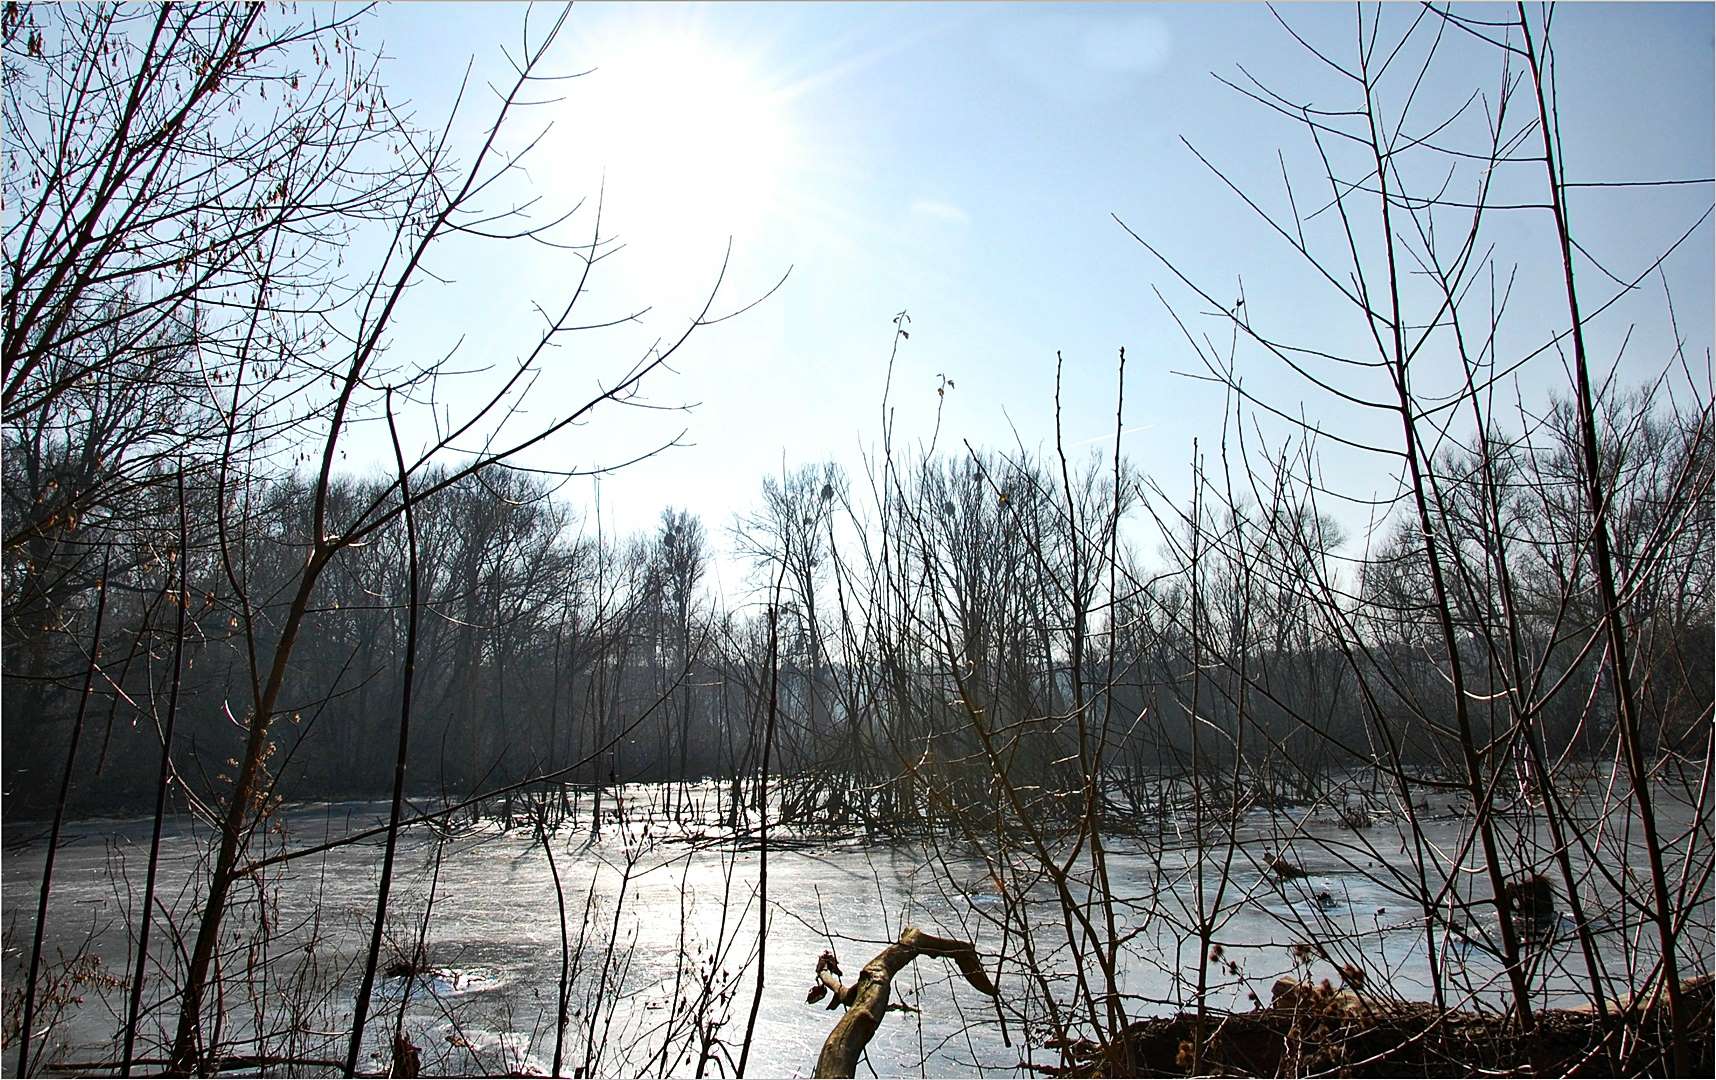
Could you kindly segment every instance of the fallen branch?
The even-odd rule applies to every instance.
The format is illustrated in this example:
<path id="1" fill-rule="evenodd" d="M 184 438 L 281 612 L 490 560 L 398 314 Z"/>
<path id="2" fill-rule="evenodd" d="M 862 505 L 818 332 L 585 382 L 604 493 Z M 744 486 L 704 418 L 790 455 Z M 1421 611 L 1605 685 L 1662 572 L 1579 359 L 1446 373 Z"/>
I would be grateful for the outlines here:
<path id="1" fill-rule="evenodd" d="M 826 950 L 817 961 L 815 982 L 806 1000 L 813 1003 L 831 994 L 828 1009 L 842 1004 L 848 1008 L 825 1041 L 812 1076 L 819 1078 L 853 1078 L 858 1060 L 888 1010 L 892 978 L 921 955 L 953 960 L 968 983 L 981 992 L 992 997 L 998 993 L 981 966 L 975 947 L 969 942 L 929 935 L 915 928 L 906 928 L 895 943 L 888 946 L 861 969 L 855 982 L 848 987 L 840 981 L 841 971 L 834 953 Z"/>

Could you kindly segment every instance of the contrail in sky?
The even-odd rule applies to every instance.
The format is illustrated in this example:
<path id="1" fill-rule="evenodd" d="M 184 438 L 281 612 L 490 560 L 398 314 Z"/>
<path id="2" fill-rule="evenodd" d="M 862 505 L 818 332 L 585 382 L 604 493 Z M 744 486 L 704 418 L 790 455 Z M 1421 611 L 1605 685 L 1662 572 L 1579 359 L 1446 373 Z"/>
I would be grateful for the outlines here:
<path id="1" fill-rule="evenodd" d="M 1086 439 L 1070 445 L 1075 447 L 1087 445 L 1094 443 L 1109 441 L 1117 437 L 1112 433 L 1107 433 Z M 1123 428 L 1119 434 L 1122 436 L 1152 429 L 1156 425 L 1152 424 L 1144 424 Z"/>

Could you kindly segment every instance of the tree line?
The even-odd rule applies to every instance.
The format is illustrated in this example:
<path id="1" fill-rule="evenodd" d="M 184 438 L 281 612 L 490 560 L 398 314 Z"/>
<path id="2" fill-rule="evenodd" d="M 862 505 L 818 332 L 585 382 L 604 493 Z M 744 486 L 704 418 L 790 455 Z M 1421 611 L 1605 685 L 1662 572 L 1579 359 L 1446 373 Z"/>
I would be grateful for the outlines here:
<path id="1" fill-rule="evenodd" d="M 978 801 L 985 772 L 972 723 L 1015 729 L 1008 766 L 1034 776 L 1068 755 L 1061 717 L 1077 682 L 1110 721 L 1104 752 L 1117 770 L 1155 776 L 1188 768 L 1190 715 L 1221 736 L 1210 763 L 1234 756 L 1308 794 L 1331 772 L 1371 761 L 1377 735 L 1399 742 L 1403 762 L 1434 768 L 1451 763 L 1435 725 L 1448 709 L 1423 553 L 1409 521 L 1389 527 L 1371 552 L 1351 555 L 1337 525 L 1300 501 L 1236 499 L 1212 518 L 1153 496 L 1135 469 L 1086 461 L 1064 481 L 1043 459 L 993 454 L 925 457 L 897 470 L 884 506 L 862 506 L 838 465 L 807 466 L 762 483 L 758 504 L 715 534 L 690 513 L 668 509 L 650 534 L 605 536 L 568 507 L 548 478 L 498 465 L 457 479 L 415 506 L 420 582 L 416 735 L 407 761 L 414 792 L 461 795 L 546 775 L 582 784 L 734 778 L 756 755 L 757 689 L 767 677 L 767 613 L 752 602 L 724 611 L 704 585 L 716 544 L 730 543 L 763 593 L 778 586 L 779 768 L 788 775 L 827 776 L 824 804 L 842 788 L 900 789 L 870 823 L 932 814 L 907 765 L 975 776 L 955 805 Z M 238 514 L 217 510 L 214 491 L 164 469 L 77 521 L 16 528 L 29 539 L 6 548 L 6 789 L 13 814 L 47 812 L 79 704 L 94 722 L 74 767 L 73 804 L 86 813 L 137 810 L 152 793 L 167 696 L 176 689 L 185 760 L 174 779 L 199 803 L 219 799 L 241 745 L 229 712 L 250 678 L 249 650 L 270 650 L 311 551 L 308 479 L 292 471 L 257 479 Z M 1568 691 L 1547 696 L 1538 723 L 1550 754 L 1597 755 L 1614 719 L 1589 693 L 1603 656 L 1588 645 L 1595 617 L 1566 405 L 1483 469 L 1472 453 L 1449 452 L 1436 464 L 1448 497 L 1437 523 L 1455 564 L 1453 607 L 1461 651 L 1477 673 L 1485 742 L 1505 726 L 1503 670 L 1484 655 L 1502 599 L 1482 570 L 1489 483 L 1504 527 L 1519 619 L 1519 659 Z M 1702 417 L 1663 408 L 1641 392 L 1617 400 L 1610 481 L 1619 554 L 1629 573 L 1649 745 L 1687 753 L 1710 702 L 1710 433 Z M 283 798 L 372 798 L 386 794 L 406 650 L 408 536 L 396 515 L 320 581 L 287 670 L 291 694 L 267 753 L 271 792 Z M 5 495 L 8 533 L 56 490 L 41 463 L 73 452 L 50 438 L 18 445 L 8 436 Z M 327 496 L 332 515 L 388 499 L 388 479 L 337 477 Z M 238 592 L 223 566 L 217 518 L 238 542 L 226 557 L 244 568 Z M 81 695 L 91 655 L 100 655 L 100 680 Z M 176 688 L 166 666 L 177 644 L 184 654 Z M 1130 538 L 1158 524 L 1153 549 Z"/>

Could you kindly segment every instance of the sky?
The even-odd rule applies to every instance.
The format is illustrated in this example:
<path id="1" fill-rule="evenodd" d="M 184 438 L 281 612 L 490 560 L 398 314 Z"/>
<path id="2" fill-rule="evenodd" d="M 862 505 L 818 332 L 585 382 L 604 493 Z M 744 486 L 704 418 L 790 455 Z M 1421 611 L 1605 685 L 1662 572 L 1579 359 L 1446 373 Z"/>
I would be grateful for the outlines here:
<path id="1" fill-rule="evenodd" d="M 545 67 L 570 78 L 542 86 L 501 141 L 514 150 L 545 131 L 496 201 L 538 199 L 535 221 L 578 206 L 562 236 L 588 243 L 599 199 L 603 229 L 624 247 L 595 267 L 574 321 L 596 324 L 648 308 L 637 322 L 574 334 L 548 357 L 517 429 L 562 416 L 695 316 L 732 247 L 714 314 L 738 310 L 786 280 L 756 308 L 696 332 L 645 394 L 653 409 L 611 408 L 523 462 L 544 469 L 595 469 L 627 460 L 677 436 L 682 444 L 599 481 L 604 529 L 650 529 L 665 505 L 698 513 L 719 544 L 735 513 L 754 507 L 764 474 L 833 458 L 862 485 L 862 456 L 878 446 L 896 314 L 908 312 L 890 387 L 897 446 L 1053 450 L 1056 355 L 1063 364 L 1062 440 L 1076 454 L 1113 452 L 1118 350 L 1127 351 L 1122 450 L 1174 499 L 1186 493 L 1194 438 L 1207 455 L 1221 435 L 1225 399 L 1217 386 L 1185 376 L 1203 369 L 1180 324 L 1226 348 L 1232 325 L 1117 223 L 1117 217 L 1225 307 L 1243 297 L 1253 325 L 1292 342 L 1362 356 L 1370 345 L 1362 319 L 1209 166 L 1275 213 L 1288 213 L 1284 168 L 1303 214 L 1329 201 L 1315 146 L 1302 127 L 1222 83 L 1255 79 L 1298 105 L 1347 107 L 1354 87 L 1306 50 L 1263 5 L 577 4 Z M 1712 6 L 1563 4 L 1552 21 L 1566 171 L 1578 181 L 1699 180 L 1713 176 Z M 447 284 L 421 287 L 401 314 L 394 357 L 455 355 L 475 373 L 443 403 L 452 410 L 526 352 L 541 324 L 536 308 L 563 304 L 580 268 L 565 252 L 530 243 L 458 240 L 430 262 Z M 469 63 L 472 76 L 454 142 L 473 148 L 527 29 L 538 32 L 556 12 L 497 4 L 407 4 L 383 8 L 362 33 L 386 52 L 388 96 L 438 126 Z M 1707 218 L 1660 268 L 1591 324 L 1594 355 L 1631 383 L 1660 370 L 1672 354 L 1664 282 L 1695 373 L 1707 379 L 1713 289 L 1711 224 Z M 1581 260 L 1580 287 L 1597 302 L 1645 270 L 1711 207 L 1710 184 L 1579 189 L 1569 197 L 1574 230 L 1600 269 Z M 1501 352 L 1530 353 L 1565 309 L 1547 210 L 1526 209 L 1493 216 L 1499 281 L 1514 280 Z M 1480 134 L 1503 75 L 1496 51 L 1453 31 L 1437 45 L 1440 65 L 1416 92 L 1409 127 L 1457 113 L 1446 136 Z M 1265 355 L 1239 350 L 1246 390 L 1335 433 L 1398 442 L 1398 431 L 1308 385 Z M 1337 63 L 1353 63 L 1358 35 L 1351 5 L 1278 6 L 1286 25 Z M 1360 498 L 1390 488 L 1376 464 L 1326 441 L 1327 466 Z M 1385 113 L 1395 118 L 1412 81 L 1407 62 L 1436 36 L 1424 26 L 1384 85 Z M 1566 375 L 1552 351 L 1519 372 L 1520 399 L 1534 399 Z M 1498 169 L 1497 191 L 1542 197 L 1540 166 Z M 1458 373 L 1450 355 L 1428 348 L 1414 378 L 1431 390 Z M 1307 224 L 1312 245 L 1340 260 L 1343 241 L 1333 212 Z M 577 479 L 561 494 L 592 523 L 596 481 Z M 1382 12 L 1382 36 L 1399 35 L 1422 9 L 1392 4 Z M 348 445 L 355 465 L 386 452 L 381 440 L 361 434 Z M 1484 18 L 1510 18 L 1512 6 L 1459 9 Z M 1364 510 L 1332 508 L 1359 532 Z M 1408 177 L 1436 184 L 1428 164 Z"/>

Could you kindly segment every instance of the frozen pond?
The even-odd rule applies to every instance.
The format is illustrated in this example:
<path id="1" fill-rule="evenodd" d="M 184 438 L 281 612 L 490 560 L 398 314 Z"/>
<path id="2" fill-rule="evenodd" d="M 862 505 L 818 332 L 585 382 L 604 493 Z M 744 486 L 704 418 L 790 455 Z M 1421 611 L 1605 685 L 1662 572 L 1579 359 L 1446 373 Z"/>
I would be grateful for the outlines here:
<path id="1" fill-rule="evenodd" d="M 430 1073 L 548 1073 L 554 1057 L 562 948 L 555 870 L 567 915 L 571 985 L 562 1054 L 566 1075 L 734 1074 L 761 969 L 764 985 L 745 1071 L 750 1075 L 807 1075 L 836 1016 L 805 1000 L 818 953 L 834 948 L 849 978 L 905 925 L 973 941 L 1002 989 L 1003 1006 L 971 989 L 944 961 L 921 959 L 896 980 L 896 996 L 921 1011 L 890 1013 L 868 1052 L 878 1075 L 1023 1074 L 1022 1063 L 1056 1064 L 1042 992 L 1051 989 L 1063 1008 L 1076 1000 L 1074 948 L 1099 993 L 1096 958 L 1077 930 L 1071 946 L 1058 892 L 1017 845 L 1007 856 L 967 840 L 896 842 L 861 837 L 813 838 L 776 830 L 766 864 L 769 931 L 761 963 L 756 953 L 761 857 L 754 838 L 738 843 L 710 823 L 683 826 L 643 810 L 656 791 L 636 786 L 606 800 L 602 835 L 590 836 L 588 796 L 575 819 L 546 837 L 532 827 L 465 820 L 446 829 L 416 826 L 403 837 L 371 1022 L 373 1071 L 399 1017 Z M 1207 830 L 1201 855 L 1187 817 L 1116 830 L 1107 847 L 1119 984 L 1129 1017 L 1174 1012 L 1195 993 L 1198 910 L 1215 910 L 1212 935 L 1221 959 L 1208 967 L 1212 1007 L 1245 1009 L 1283 973 L 1333 976 L 1342 961 L 1363 966 L 1370 984 L 1413 999 L 1430 997 L 1427 950 L 1435 941 L 1451 1000 L 1501 1001 L 1498 965 L 1481 944 L 1488 930 L 1474 912 L 1464 934 L 1427 933 L 1424 912 L 1397 883 L 1416 879 L 1410 845 L 1392 819 L 1354 830 L 1333 815 L 1286 808 Z M 242 1053 L 264 1051 L 312 1060 L 341 1058 L 378 878 L 381 846 L 375 838 L 260 870 L 229 921 L 223 1037 Z M 76 822 L 56 868 L 47 956 L 97 957 L 49 1036 L 58 1060 L 74 1065 L 115 1060 L 125 995 L 101 977 L 126 975 L 148 845 L 148 820 Z M 385 803 L 296 806 L 281 814 L 265 842 L 269 851 L 300 850 L 385 821 Z M 33 923 L 42 854 L 41 841 L 6 854 L 7 994 L 17 989 Z M 208 831 L 182 817 L 167 827 L 159 897 L 187 938 L 194 933 L 192 882 Z M 1536 946 L 1542 1004 L 1576 1001 L 1586 967 L 1561 911 Z M 1475 870 L 1463 818 L 1453 809 L 1426 822 L 1424 841 Z M 1604 933 L 1604 961 L 1616 979 L 1650 961 L 1649 941 Z M 169 980 L 181 942 L 158 921 L 151 944 L 152 987 Z M 157 1058 L 177 1011 L 173 1003 L 147 1016 L 139 1054 Z M 1089 858 L 1074 856 L 1067 894 L 1078 905 L 1089 900 Z M 1684 952 L 1692 958 L 1710 952 L 1708 896 Z M 1021 925 L 1028 925 L 1041 982 L 1022 973 Z M 1678 833 L 1692 823 L 1685 805 L 1664 800 L 1663 820 Z M 1515 844 L 1541 844 L 1533 821 L 1506 819 Z M 1276 852 L 1288 856 L 1306 875 L 1284 879 L 1266 865 Z M 414 978 L 405 974 L 421 937 L 425 958 Z M 1576 854 L 1597 899 L 1605 887 Z M 1095 904 L 1084 913 L 1101 928 L 1109 913 Z M 8 824 L 11 846 L 34 829 Z"/>

